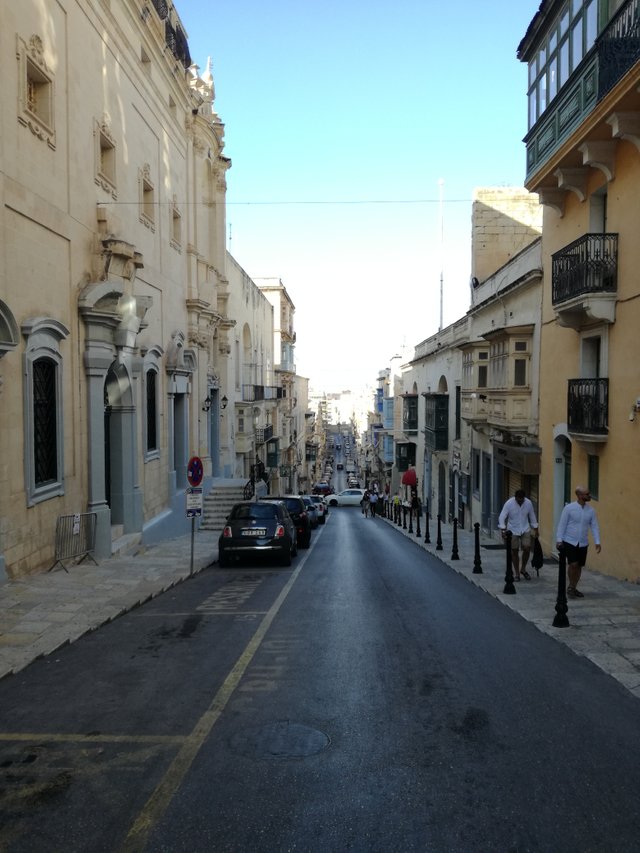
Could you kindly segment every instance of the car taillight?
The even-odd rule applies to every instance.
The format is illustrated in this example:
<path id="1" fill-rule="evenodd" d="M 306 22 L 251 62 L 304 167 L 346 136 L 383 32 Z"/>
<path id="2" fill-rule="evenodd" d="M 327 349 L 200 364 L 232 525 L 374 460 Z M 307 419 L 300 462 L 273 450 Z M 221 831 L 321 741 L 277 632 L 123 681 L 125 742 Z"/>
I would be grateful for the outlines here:
<path id="1" fill-rule="evenodd" d="M 280 538 L 284 536 L 285 535 L 285 531 L 283 525 L 279 524 L 278 524 L 275 532 L 275 536 L 276 538 Z"/>
<path id="2" fill-rule="evenodd" d="M 232 536 L 232 532 L 231 527 L 227 525 L 227 526 L 224 527 L 222 534 L 223 538 L 231 538 Z"/>

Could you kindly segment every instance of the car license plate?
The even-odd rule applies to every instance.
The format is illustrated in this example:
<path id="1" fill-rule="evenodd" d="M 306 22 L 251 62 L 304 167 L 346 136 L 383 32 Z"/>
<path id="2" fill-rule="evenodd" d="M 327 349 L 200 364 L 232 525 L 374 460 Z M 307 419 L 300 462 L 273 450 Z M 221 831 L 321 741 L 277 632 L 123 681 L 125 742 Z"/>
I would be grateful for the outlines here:
<path id="1" fill-rule="evenodd" d="M 242 534 L 244 536 L 252 536 L 257 537 L 266 535 L 266 528 L 251 528 L 249 529 L 243 529 Z"/>

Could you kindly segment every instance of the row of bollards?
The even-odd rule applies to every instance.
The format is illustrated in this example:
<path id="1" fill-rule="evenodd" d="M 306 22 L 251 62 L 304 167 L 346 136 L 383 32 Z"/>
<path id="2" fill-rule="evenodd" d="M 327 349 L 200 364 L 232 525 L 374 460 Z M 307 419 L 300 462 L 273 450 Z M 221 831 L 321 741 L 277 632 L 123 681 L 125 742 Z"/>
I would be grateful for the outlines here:
<path id="1" fill-rule="evenodd" d="M 559 554 L 558 584 L 557 597 L 555 608 L 556 614 L 552 623 L 554 627 L 568 627 L 570 623 L 567 616 L 568 610 L 566 591 L 566 555 L 561 548 Z M 511 531 L 506 531 L 505 540 L 505 552 L 506 562 L 505 579 L 503 594 L 516 594 L 516 589 L 514 581 L 512 549 L 511 545 L 512 535 Z M 477 521 L 474 525 L 474 551 L 473 574 L 483 574 L 480 550 L 480 525 Z M 393 518 L 394 523 L 413 534 L 412 518 L 413 512 L 409 509 L 409 524 L 407 529 L 407 506 L 398 507 L 397 517 Z M 453 534 L 451 560 L 459 560 L 458 543 L 458 519 L 454 518 L 452 523 L 453 527 Z M 431 544 L 429 502 L 427 501 L 425 507 L 425 544 Z M 437 514 L 437 528 L 436 551 L 443 551 L 442 530 L 442 516 Z M 416 536 L 421 538 L 420 515 L 419 509 L 416 515 Z"/>

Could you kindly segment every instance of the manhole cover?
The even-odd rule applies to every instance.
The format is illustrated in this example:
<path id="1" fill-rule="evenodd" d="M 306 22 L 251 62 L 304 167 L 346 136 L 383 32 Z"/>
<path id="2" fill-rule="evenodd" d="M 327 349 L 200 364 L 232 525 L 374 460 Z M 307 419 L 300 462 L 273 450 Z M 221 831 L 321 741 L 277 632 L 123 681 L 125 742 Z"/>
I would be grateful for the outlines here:
<path id="1" fill-rule="evenodd" d="M 244 732 L 234 736 L 230 740 L 230 745 L 233 750 L 245 756 L 259 758 L 301 758 L 316 754 L 324 750 L 330 743 L 329 737 L 320 731 L 304 725 L 287 721 L 279 721 L 248 732 Z"/>

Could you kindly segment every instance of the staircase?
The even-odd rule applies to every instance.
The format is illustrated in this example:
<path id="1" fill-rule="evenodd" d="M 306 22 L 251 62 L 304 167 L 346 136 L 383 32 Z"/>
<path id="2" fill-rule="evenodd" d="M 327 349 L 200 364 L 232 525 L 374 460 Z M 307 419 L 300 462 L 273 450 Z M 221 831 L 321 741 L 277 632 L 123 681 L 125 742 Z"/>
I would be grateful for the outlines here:
<path id="1" fill-rule="evenodd" d="M 245 480 L 226 479 L 216 478 L 208 494 L 204 497 L 203 506 L 203 512 L 200 529 L 212 531 L 222 531 L 227 517 L 232 506 L 236 503 L 244 500 L 244 489 L 246 484 Z"/>

